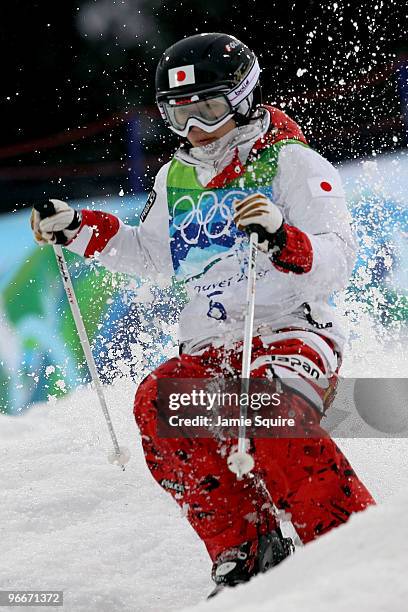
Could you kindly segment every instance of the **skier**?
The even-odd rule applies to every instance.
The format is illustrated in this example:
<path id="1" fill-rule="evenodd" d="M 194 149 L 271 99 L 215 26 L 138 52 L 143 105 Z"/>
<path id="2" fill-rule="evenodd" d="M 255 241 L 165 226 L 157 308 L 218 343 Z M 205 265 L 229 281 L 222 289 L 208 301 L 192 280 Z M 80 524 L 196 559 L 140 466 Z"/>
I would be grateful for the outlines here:
<path id="1" fill-rule="evenodd" d="M 184 281 L 189 300 L 180 317 L 180 355 L 162 364 L 138 386 L 133 409 L 141 434 L 147 464 L 155 480 L 185 509 L 190 523 L 204 543 L 213 563 L 212 577 L 218 588 L 239 584 L 283 560 L 292 550 L 291 540 L 283 535 L 270 503 L 289 514 L 303 544 L 346 522 L 352 513 L 361 511 L 375 502 L 342 453 L 320 425 L 334 391 L 346 338 L 328 301 L 332 292 L 345 288 L 355 260 L 355 246 L 340 177 L 332 165 L 309 147 L 299 126 L 281 110 L 261 104 L 259 80 L 260 68 L 255 54 L 232 35 L 209 33 L 184 38 L 165 51 L 158 65 L 156 75 L 157 102 L 165 124 L 186 141 L 159 171 L 137 227 L 128 226 L 109 213 L 87 210 L 79 212 L 60 200 L 51 200 L 55 213 L 43 218 L 34 209 L 31 224 L 38 243 L 60 244 L 87 258 L 95 257 L 110 270 L 155 277 L 164 275 Z M 255 314 L 251 376 L 283 380 L 286 391 L 280 411 L 306 418 L 313 436 L 286 438 L 253 438 L 250 451 L 255 462 L 254 477 L 237 478 L 228 468 L 224 448 L 232 449 L 236 440 L 221 441 L 215 436 L 204 438 L 160 438 L 156 431 L 161 412 L 156 401 L 158 380 L 240 376 L 242 358 L 243 310 L 246 294 L 247 232 L 256 231 L 259 237 Z M 311 367 L 320 374 L 320 383 L 306 374 Z"/>

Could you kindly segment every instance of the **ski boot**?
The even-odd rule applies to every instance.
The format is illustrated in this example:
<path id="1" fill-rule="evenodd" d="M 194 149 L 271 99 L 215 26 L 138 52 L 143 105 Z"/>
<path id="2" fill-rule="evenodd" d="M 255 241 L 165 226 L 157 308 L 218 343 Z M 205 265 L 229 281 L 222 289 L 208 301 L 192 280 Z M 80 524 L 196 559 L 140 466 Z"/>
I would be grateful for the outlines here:
<path id="1" fill-rule="evenodd" d="M 279 528 L 265 535 L 260 536 L 257 540 L 245 542 L 238 546 L 227 550 L 220 554 L 213 565 L 212 572 L 212 578 L 216 585 L 215 589 L 209 594 L 208 599 L 213 597 L 226 587 L 233 587 L 237 585 L 248 581 L 254 576 L 259 573 L 263 573 L 277 565 L 287 557 L 294 553 L 295 548 L 292 539 L 283 537 Z"/>

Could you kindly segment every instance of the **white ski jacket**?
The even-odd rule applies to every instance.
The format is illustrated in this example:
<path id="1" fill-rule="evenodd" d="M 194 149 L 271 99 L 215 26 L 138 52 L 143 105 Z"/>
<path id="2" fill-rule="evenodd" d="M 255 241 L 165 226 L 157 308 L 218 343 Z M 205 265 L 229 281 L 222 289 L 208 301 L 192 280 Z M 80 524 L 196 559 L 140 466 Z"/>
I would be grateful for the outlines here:
<path id="1" fill-rule="evenodd" d="M 266 106 L 251 125 L 237 128 L 215 143 L 200 148 L 180 149 L 171 161 L 160 169 L 137 227 L 129 226 L 104 212 L 83 211 L 83 220 L 78 236 L 67 246 L 70 250 L 86 257 L 95 256 L 108 269 L 156 279 L 174 277 L 184 282 L 190 300 L 181 313 L 179 338 L 185 352 L 194 352 L 209 343 L 223 344 L 243 337 L 243 313 L 245 301 L 248 239 L 233 223 L 233 201 L 259 191 L 268 196 L 282 212 L 286 230 L 286 244 L 277 258 L 258 252 L 254 335 L 272 335 L 279 330 L 311 330 L 332 340 L 337 351 L 341 353 L 345 338 L 329 299 L 332 292 L 345 289 L 355 261 L 355 243 L 350 227 L 350 217 L 338 172 L 331 164 L 308 146 L 298 126 L 282 112 Z"/>

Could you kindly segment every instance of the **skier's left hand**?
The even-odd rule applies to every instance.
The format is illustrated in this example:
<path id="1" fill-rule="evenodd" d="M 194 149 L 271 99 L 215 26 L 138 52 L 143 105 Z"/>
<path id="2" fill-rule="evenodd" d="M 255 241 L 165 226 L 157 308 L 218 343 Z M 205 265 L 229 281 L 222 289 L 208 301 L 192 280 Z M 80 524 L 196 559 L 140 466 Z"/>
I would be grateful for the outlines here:
<path id="1" fill-rule="evenodd" d="M 250 234 L 254 232 L 258 233 L 258 246 L 263 252 L 274 251 L 279 242 L 279 235 L 282 231 L 283 225 L 283 218 L 281 213 L 277 206 L 261 193 L 257 193 L 240 200 L 234 200 L 234 206 L 235 210 L 234 221 L 238 228 Z"/>

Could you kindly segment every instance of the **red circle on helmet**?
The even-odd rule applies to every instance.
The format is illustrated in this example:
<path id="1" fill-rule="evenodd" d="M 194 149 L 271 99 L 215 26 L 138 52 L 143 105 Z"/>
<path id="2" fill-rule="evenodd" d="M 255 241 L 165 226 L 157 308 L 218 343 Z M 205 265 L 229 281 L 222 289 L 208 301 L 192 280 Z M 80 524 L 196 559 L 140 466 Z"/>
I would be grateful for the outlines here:
<path id="1" fill-rule="evenodd" d="M 327 192 L 330 192 L 332 189 L 332 185 L 328 182 L 326 181 L 322 181 L 320 184 L 321 189 Z"/>

